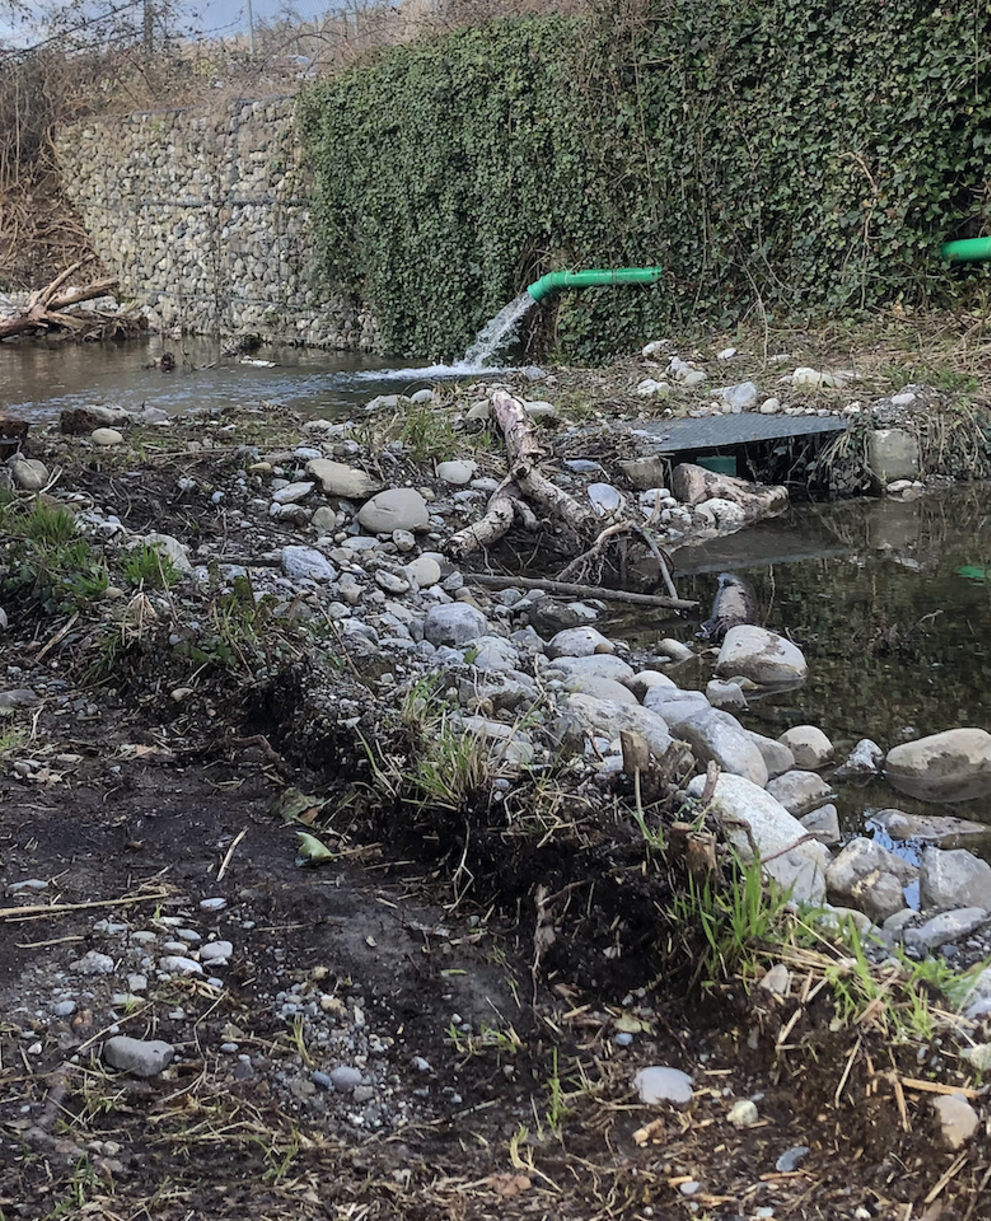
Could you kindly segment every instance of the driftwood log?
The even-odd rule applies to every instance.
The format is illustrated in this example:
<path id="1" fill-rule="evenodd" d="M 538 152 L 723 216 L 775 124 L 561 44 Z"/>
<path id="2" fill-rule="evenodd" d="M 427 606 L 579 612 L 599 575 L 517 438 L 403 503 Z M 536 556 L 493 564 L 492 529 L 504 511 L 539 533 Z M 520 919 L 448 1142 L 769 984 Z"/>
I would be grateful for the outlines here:
<path id="1" fill-rule="evenodd" d="M 117 277 L 108 277 L 94 281 L 84 286 L 73 287 L 60 291 L 67 282 L 88 260 L 80 260 L 67 268 L 45 287 L 32 294 L 23 312 L 18 316 L 0 321 L 0 340 L 26 334 L 52 330 L 68 330 L 78 334 L 95 325 L 102 326 L 109 320 L 101 314 L 82 316 L 65 312 L 75 305 L 107 295 L 117 284 Z"/>
<path id="2" fill-rule="evenodd" d="M 620 514 L 601 516 L 590 503 L 576 498 L 560 487 L 541 469 L 549 457 L 535 434 L 524 404 L 503 390 L 493 391 L 490 411 L 504 436 L 510 473 L 490 498 L 481 520 L 451 536 L 446 545 L 447 554 L 458 563 L 477 551 L 486 550 L 503 538 L 515 522 L 536 531 L 541 519 L 550 522 L 575 555 L 555 580 L 526 581 L 517 577 L 503 583 L 569 596 L 606 598 L 666 609 L 693 609 L 697 603 L 679 599 L 670 574 L 670 565 L 644 525 Z M 667 597 L 607 589 L 594 582 L 576 580 L 600 569 L 607 547 L 614 540 L 636 539 L 643 544 L 644 553 L 655 558 L 668 593 Z M 480 583 L 494 583 L 498 578 L 474 578 Z"/>

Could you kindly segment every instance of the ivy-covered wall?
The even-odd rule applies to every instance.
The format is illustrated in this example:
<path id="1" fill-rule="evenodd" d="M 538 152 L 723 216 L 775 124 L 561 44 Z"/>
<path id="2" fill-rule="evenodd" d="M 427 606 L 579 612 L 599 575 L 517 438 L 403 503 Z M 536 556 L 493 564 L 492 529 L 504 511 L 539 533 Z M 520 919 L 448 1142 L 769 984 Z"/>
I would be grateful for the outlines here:
<path id="1" fill-rule="evenodd" d="M 658 287 L 566 293 L 558 300 L 557 338 L 564 355 L 588 358 L 638 342 L 692 319 L 723 325 L 754 310 L 776 315 L 855 311 L 889 301 L 943 303 L 984 269 L 948 270 L 938 256 L 943 239 L 981 233 L 988 193 L 987 153 L 991 137 L 991 4 L 974 0 L 938 7 L 920 0 L 648 0 L 636 18 L 617 0 L 617 10 L 582 19 L 534 18 L 510 21 L 384 52 L 377 60 L 309 89 L 301 99 L 302 130 L 318 185 L 316 234 L 323 272 L 335 287 L 362 293 L 382 325 L 384 350 L 423 357 L 462 351 L 479 326 L 541 273 L 561 267 L 663 265 L 666 274 Z"/>

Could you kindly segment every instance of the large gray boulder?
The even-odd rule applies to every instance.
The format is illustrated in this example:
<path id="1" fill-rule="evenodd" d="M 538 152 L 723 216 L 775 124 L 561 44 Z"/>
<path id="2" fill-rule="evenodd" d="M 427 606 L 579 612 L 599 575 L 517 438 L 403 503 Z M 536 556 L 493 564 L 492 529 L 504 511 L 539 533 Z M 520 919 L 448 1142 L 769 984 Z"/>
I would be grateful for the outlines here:
<path id="1" fill-rule="evenodd" d="M 392 533 L 396 530 L 418 531 L 426 529 L 429 524 L 429 515 L 426 500 L 413 488 L 396 488 L 380 492 L 367 501 L 358 512 L 357 519 L 362 528 L 374 534 Z"/>
<path id="2" fill-rule="evenodd" d="M 563 702 L 555 730 L 557 737 L 565 736 L 576 726 L 584 735 L 605 738 L 610 741 L 617 739 L 622 731 L 627 730 L 639 733 L 646 741 L 651 752 L 658 758 L 662 757 L 673 741 L 667 726 L 661 717 L 638 704 L 621 703 L 582 694 L 571 694 Z"/>
<path id="3" fill-rule="evenodd" d="M 946 849 L 968 848 L 974 851 L 991 848 L 991 825 L 948 816 L 909 814 L 897 809 L 886 809 L 871 813 L 871 824 L 879 826 L 895 841 L 910 840 Z"/>
<path id="4" fill-rule="evenodd" d="M 625 686 L 614 679 L 579 673 L 571 674 L 563 680 L 564 688 L 569 691 L 619 703 L 639 706 L 639 702 L 634 694 Z"/>
<path id="5" fill-rule="evenodd" d="M 575 658 L 600 654 L 611 654 L 615 652 L 615 644 L 594 627 L 586 625 L 562 630 L 555 634 L 548 643 L 546 650 L 547 656 L 553 659 L 564 657 Z"/>
<path id="6" fill-rule="evenodd" d="M 466 603 L 456 602 L 433 607 L 427 613 L 423 624 L 424 638 L 436 647 L 445 645 L 460 648 L 486 634 L 488 627 L 486 616 L 478 609 Z"/>
<path id="7" fill-rule="evenodd" d="M 664 718 L 673 733 L 680 734 L 682 724 L 697 714 L 711 708 L 705 694 L 699 691 L 655 686 L 646 691 L 643 702 L 645 707 L 655 712 Z"/>
<path id="8" fill-rule="evenodd" d="M 713 809 L 724 819 L 727 836 L 745 862 L 752 860 L 754 847 L 761 858 L 774 858 L 765 861 L 763 871 L 781 886 L 792 891 L 792 897 L 798 902 L 819 906 L 826 897 L 825 873 L 829 860 L 828 850 L 820 843 L 805 839 L 806 831 L 769 793 L 746 777 L 723 773 L 718 776 L 712 802 Z M 690 783 L 687 790 L 690 796 L 701 797 L 706 777 L 696 776 Z M 739 824 L 746 824 L 749 834 Z"/>
<path id="9" fill-rule="evenodd" d="M 915 878 L 917 871 L 910 863 L 866 837 L 858 837 L 848 843 L 827 868 L 826 877 L 829 898 L 832 903 L 861 910 L 879 923 L 907 906 L 903 887 Z"/>
<path id="10" fill-rule="evenodd" d="M 761 752 L 767 768 L 769 779 L 773 779 L 795 768 L 795 760 L 791 751 L 785 744 L 750 730 L 746 731 Z"/>
<path id="11" fill-rule="evenodd" d="M 724 639 L 716 664 L 716 674 L 727 677 L 741 676 L 766 686 L 794 684 L 803 681 L 807 674 L 807 663 L 800 649 L 780 635 L 754 625 L 746 624 L 731 628 Z"/>
<path id="12" fill-rule="evenodd" d="M 894 747 L 888 754 L 885 763 L 885 777 L 898 790 L 916 798 L 939 802 L 952 802 L 968 800 L 991 793 L 991 734 L 980 728 L 956 728 Z"/>
<path id="13" fill-rule="evenodd" d="M 760 750 L 743 729 L 738 720 L 729 713 L 709 707 L 680 722 L 677 735 L 690 745 L 696 757 L 703 762 L 715 761 L 724 772 L 746 777 L 762 789 L 767 783 L 767 770 Z"/>
<path id="14" fill-rule="evenodd" d="M 779 740 L 791 750 L 795 760 L 796 767 L 807 770 L 812 770 L 822 767 L 833 758 L 833 745 L 822 730 L 812 725 L 797 725 L 783 732 Z"/>
<path id="15" fill-rule="evenodd" d="M 791 770 L 767 782 L 767 790 L 791 813 L 797 817 L 822 805 L 833 794 L 830 786 L 817 773 L 801 770 Z"/>
<path id="16" fill-rule="evenodd" d="M 610 679 L 619 683 L 632 677 L 634 672 L 631 666 L 620 658 L 609 654 L 593 654 L 588 656 L 574 657 L 557 657 L 548 669 L 548 674 L 552 675 L 556 672 L 567 677 L 589 677 Z"/>
<path id="17" fill-rule="evenodd" d="M 991 910 L 991 865 L 973 855 L 965 849 L 945 851 L 937 848 L 925 848 L 919 872 L 920 902 L 923 910 L 935 909 L 942 910 L 969 907 L 980 907 L 987 911 Z"/>

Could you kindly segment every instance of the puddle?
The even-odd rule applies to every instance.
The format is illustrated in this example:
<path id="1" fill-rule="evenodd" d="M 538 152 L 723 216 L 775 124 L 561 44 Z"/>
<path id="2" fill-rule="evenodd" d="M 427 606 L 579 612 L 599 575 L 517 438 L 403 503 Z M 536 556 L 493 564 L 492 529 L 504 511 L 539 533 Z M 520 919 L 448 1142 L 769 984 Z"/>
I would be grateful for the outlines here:
<path id="1" fill-rule="evenodd" d="M 644 649 L 666 634 L 690 641 L 710 612 L 719 572 L 731 571 L 744 578 L 754 594 L 758 622 L 795 640 L 809 660 L 809 678 L 801 689 L 769 695 L 754 704 L 744 719 L 747 726 L 774 737 L 800 722 L 820 725 L 841 753 L 861 737 L 872 737 L 884 750 L 904 741 L 959 726 L 990 728 L 988 693 L 991 677 L 991 584 L 961 576 L 958 568 L 983 564 L 991 554 L 991 485 L 957 487 L 911 503 L 863 499 L 832 504 L 795 506 L 786 514 L 736 535 L 673 553 L 679 596 L 700 600 L 698 613 L 678 623 L 628 613 L 611 618 L 609 630 Z M 937 812 L 991 822 L 991 802 L 980 800 L 936 807 L 899 795 L 881 781 L 862 788 L 840 787 L 840 814 L 854 811 L 861 827 L 864 811 L 894 806 L 912 813 Z M 712 673 L 712 657 L 685 663 L 674 675 L 680 686 L 704 688 Z"/>

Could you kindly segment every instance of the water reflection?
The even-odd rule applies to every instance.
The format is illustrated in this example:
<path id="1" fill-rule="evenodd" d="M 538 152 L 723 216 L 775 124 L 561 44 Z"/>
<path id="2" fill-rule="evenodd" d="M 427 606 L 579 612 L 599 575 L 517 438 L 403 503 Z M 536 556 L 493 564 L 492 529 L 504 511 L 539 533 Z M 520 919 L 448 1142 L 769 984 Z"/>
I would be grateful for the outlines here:
<path id="1" fill-rule="evenodd" d="M 240 363 L 236 358 L 221 358 L 218 342 L 197 337 L 172 342 L 153 337 L 114 344 L 34 343 L 0 343 L 0 406 L 8 414 L 36 420 L 56 418 L 62 409 L 97 403 L 119 405 L 135 411 L 146 403 L 176 415 L 189 410 L 278 403 L 306 415 L 347 416 L 378 394 L 412 393 L 431 384 L 430 369 L 397 371 L 380 358 L 302 348 L 266 348 L 258 355 L 277 363 L 272 369 Z M 175 353 L 177 369 L 170 374 L 149 366 L 164 348 Z"/>
<path id="2" fill-rule="evenodd" d="M 866 735 L 887 749 L 903 741 L 963 725 L 991 729 L 991 584 L 959 575 L 959 567 L 984 564 L 991 555 L 991 486 L 975 483 L 906 503 L 870 500 L 793 507 L 788 514 L 712 544 L 675 553 L 679 595 L 700 599 L 699 613 L 673 632 L 671 623 L 626 615 L 613 621 L 613 629 L 645 648 L 666 634 L 690 638 L 708 615 L 719 572 L 728 569 L 743 575 L 753 589 L 761 624 L 790 637 L 803 648 L 809 662 L 809 679 L 799 691 L 768 695 L 744 717 L 747 726 L 776 737 L 791 725 L 808 722 L 821 726 L 841 750 Z M 931 811 L 878 781 L 860 790 L 844 790 L 844 804 Z M 704 687 L 712 671 L 712 657 L 686 664 L 675 676 L 680 685 Z M 940 811 L 991 822 L 991 799 L 944 806 Z"/>

